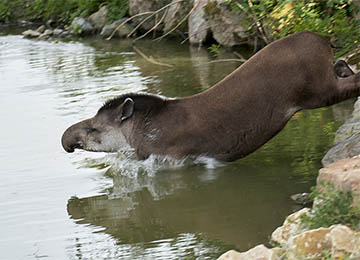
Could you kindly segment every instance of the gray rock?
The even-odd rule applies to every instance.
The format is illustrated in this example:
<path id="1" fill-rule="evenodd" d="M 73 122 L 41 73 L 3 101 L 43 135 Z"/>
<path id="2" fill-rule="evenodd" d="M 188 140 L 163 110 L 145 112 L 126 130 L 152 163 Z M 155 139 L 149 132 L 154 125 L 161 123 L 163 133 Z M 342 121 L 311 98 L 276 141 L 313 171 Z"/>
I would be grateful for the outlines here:
<path id="1" fill-rule="evenodd" d="M 53 30 L 53 35 L 56 37 L 60 37 L 61 35 L 64 31 L 63 29 L 57 29 Z"/>
<path id="2" fill-rule="evenodd" d="M 107 6 L 103 6 L 96 12 L 89 16 L 88 21 L 89 19 L 89 21 L 95 29 L 99 31 L 100 30 L 106 25 L 108 20 L 107 19 L 108 10 Z"/>
<path id="3" fill-rule="evenodd" d="M 225 3 L 225 0 L 216 0 L 214 1 L 209 1 L 205 7 L 205 11 L 208 18 L 208 23 L 212 32 L 213 38 L 220 44 L 227 47 L 231 47 L 236 45 L 245 44 L 249 44 L 249 35 L 247 31 L 247 27 L 246 22 L 247 17 L 244 13 L 240 14 L 233 12 L 229 3 Z"/>
<path id="4" fill-rule="evenodd" d="M 59 37 L 64 38 L 68 38 L 72 37 L 72 35 L 70 31 L 64 30 L 59 36 Z"/>
<path id="5" fill-rule="evenodd" d="M 42 26 L 38 27 L 36 31 L 40 33 L 42 33 L 46 30 L 46 26 L 44 25 L 40 25 Z"/>
<path id="6" fill-rule="evenodd" d="M 94 28 L 88 20 L 84 18 L 79 17 L 75 17 L 70 26 L 72 33 L 79 35 L 86 35 L 91 34 L 94 32 Z"/>
<path id="7" fill-rule="evenodd" d="M 144 12 L 155 11 L 163 7 L 171 2 L 171 0 L 155 0 L 157 1 L 151 0 L 130 0 L 129 3 L 129 12 L 130 16 L 136 15 Z M 162 10 L 164 11 L 158 13 L 158 15 L 154 16 L 146 21 L 146 22 L 142 24 L 140 28 L 143 30 L 147 30 L 151 29 L 162 16 L 166 10 Z M 137 24 L 141 23 L 148 15 L 144 15 L 133 19 L 133 23 Z M 159 26 L 158 29 L 161 29 L 161 26 Z"/>
<path id="8" fill-rule="evenodd" d="M 323 166 L 326 166 L 332 163 L 342 159 L 349 158 L 356 156 L 360 154 L 360 132 L 349 137 L 344 141 L 336 145 L 329 150 L 323 158 L 322 161 Z"/>
<path id="9" fill-rule="evenodd" d="M 25 38 L 36 38 L 40 36 L 41 34 L 40 32 L 32 30 L 27 30 L 22 33 Z"/>
<path id="10" fill-rule="evenodd" d="M 326 154 L 322 160 L 322 164 L 325 166 L 338 160 L 344 159 L 345 158 L 349 158 L 360 154 L 360 142 L 359 144 L 360 138 L 360 97 L 354 105 L 354 110 L 351 117 L 338 129 L 336 133 L 335 140 L 336 145 L 329 150 Z"/>
<path id="11" fill-rule="evenodd" d="M 164 29 L 163 29 L 165 33 L 168 32 L 178 25 L 190 11 L 193 5 L 193 0 L 183 2 L 179 2 L 175 3 L 178 0 L 173 0 L 172 2 L 173 4 L 169 8 L 167 12 L 166 16 L 164 20 Z M 180 31 L 184 34 L 187 30 L 188 28 L 188 24 L 186 19 L 176 30 L 176 31 Z"/>
<path id="12" fill-rule="evenodd" d="M 105 38 L 110 36 L 116 28 L 126 20 L 126 18 L 122 19 L 121 19 L 109 25 L 104 26 L 104 27 L 101 32 L 100 35 Z M 132 26 L 128 24 L 124 24 L 117 30 L 113 37 L 118 38 L 126 38 L 129 33 L 133 30 L 133 28 Z"/>
<path id="13" fill-rule="evenodd" d="M 223 0 L 195 0 L 194 6 L 197 6 L 190 16 L 188 21 L 189 25 L 189 40 L 191 44 L 201 44 L 205 42 L 210 34 L 221 45 L 229 47 L 242 44 L 253 44 L 249 41 L 250 37 L 247 32 L 246 19 L 246 14 L 240 15 L 232 11 L 230 4 Z"/>
<path id="14" fill-rule="evenodd" d="M 191 44 L 200 45 L 205 42 L 210 32 L 210 28 L 207 22 L 204 7 L 206 6 L 207 2 L 208 1 L 195 0 L 194 5 L 196 7 L 192 13 L 189 17 L 188 21 L 189 35 L 189 41 Z"/>

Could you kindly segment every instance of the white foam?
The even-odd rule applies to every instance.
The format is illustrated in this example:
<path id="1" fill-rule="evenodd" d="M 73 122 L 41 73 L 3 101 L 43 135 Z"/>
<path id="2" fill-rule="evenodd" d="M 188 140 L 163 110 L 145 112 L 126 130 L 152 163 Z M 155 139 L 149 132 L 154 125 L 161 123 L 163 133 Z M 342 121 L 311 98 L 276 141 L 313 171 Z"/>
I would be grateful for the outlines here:
<path id="1" fill-rule="evenodd" d="M 104 157 L 95 159 L 87 160 L 86 159 L 84 167 L 97 167 L 102 166 L 102 168 L 109 168 L 111 173 L 115 175 L 120 174 L 132 178 L 136 178 L 139 173 L 143 173 L 149 176 L 154 176 L 157 171 L 168 169 L 175 169 L 183 167 L 189 167 L 193 165 L 201 165 L 208 169 L 214 169 L 225 164 L 216 160 L 216 159 L 204 156 L 199 156 L 195 158 L 187 157 L 181 160 L 175 159 L 169 156 L 151 155 L 145 160 L 140 160 L 136 159 L 135 152 L 134 150 L 125 150 L 117 153 L 106 154 Z"/>

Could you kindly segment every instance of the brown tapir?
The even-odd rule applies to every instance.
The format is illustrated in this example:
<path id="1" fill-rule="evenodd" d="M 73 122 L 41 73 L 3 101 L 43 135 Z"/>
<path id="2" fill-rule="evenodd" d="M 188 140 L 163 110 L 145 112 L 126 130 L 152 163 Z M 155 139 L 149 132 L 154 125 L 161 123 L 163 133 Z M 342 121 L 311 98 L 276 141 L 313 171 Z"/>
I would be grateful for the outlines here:
<path id="1" fill-rule="evenodd" d="M 220 82 L 202 93 L 184 98 L 169 99 L 147 94 L 127 94 L 108 101 L 100 108 L 95 116 L 69 127 L 62 136 L 62 145 L 67 152 L 73 152 L 75 148 L 92 151 L 115 152 L 128 145 L 134 148 L 139 158 L 143 159 L 152 154 L 169 156 L 179 158 L 203 155 L 224 161 L 231 161 L 244 157 L 260 147 L 280 131 L 291 117 L 299 110 L 328 106 L 359 95 L 360 86 L 360 74 L 354 74 L 342 60 L 333 66 L 333 52 L 331 44 L 326 38 L 310 32 L 302 32 L 278 40 L 268 45 Z"/>

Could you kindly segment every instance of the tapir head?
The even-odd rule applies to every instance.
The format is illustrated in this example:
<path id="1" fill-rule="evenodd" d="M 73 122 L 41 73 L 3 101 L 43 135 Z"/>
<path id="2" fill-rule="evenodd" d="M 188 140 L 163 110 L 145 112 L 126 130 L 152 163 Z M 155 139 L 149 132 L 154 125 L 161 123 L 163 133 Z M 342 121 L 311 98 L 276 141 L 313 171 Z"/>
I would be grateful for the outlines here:
<path id="1" fill-rule="evenodd" d="M 108 101 L 103 107 L 102 106 L 94 117 L 84 120 L 69 127 L 64 133 L 62 137 L 62 145 L 65 150 L 70 153 L 77 149 L 82 149 L 87 151 L 102 152 L 115 152 L 127 145 L 127 136 L 132 124 L 132 119 L 134 112 L 134 102 L 132 98 L 118 98 Z"/>

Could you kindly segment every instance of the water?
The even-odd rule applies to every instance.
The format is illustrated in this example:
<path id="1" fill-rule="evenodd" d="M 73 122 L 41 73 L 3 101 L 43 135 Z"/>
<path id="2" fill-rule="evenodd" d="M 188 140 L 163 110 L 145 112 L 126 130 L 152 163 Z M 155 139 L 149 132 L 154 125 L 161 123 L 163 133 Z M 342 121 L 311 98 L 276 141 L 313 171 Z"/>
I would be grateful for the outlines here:
<path id="1" fill-rule="evenodd" d="M 235 69 L 240 64 L 236 62 L 207 63 L 213 59 L 205 49 L 192 48 L 169 41 L 154 43 L 148 40 L 136 43 L 142 52 L 174 67 L 161 67 L 149 63 L 134 52 L 130 41 L 121 40 L 108 42 L 96 39 L 63 42 L 27 40 L 18 35 L 2 31 L 0 35 L 0 117 L 1 121 L 0 172 L 0 259 L 213 259 L 229 249 L 246 250 L 260 243 L 267 243 L 270 233 L 283 222 L 285 216 L 298 208 L 289 198 L 291 194 L 307 191 L 314 184 L 321 158 L 331 145 L 336 129 L 352 110 L 351 101 L 333 107 L 297 113 L 281 133 L 258 151 L 242 160 L 222 165 L 203 157 L 196 161 L 176 161 L 152 157 L 145 161 L 137 161 L 125 155 L 82 152 L 68 154 L 63 151 L 60 142 L 62 132 L 73 123 L 93 115 L 107 99 L 123 93 L 140 91 L 172 97 L 184 96 L 201 92 Z M 218 59 L 235 58 L 229 53 L 223 52 Z"/>

